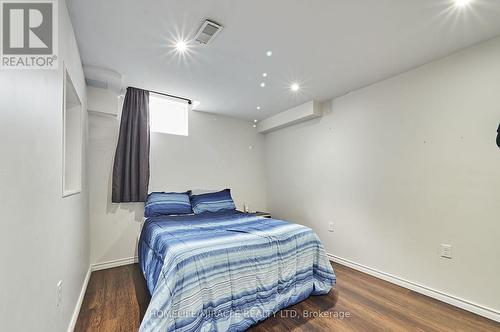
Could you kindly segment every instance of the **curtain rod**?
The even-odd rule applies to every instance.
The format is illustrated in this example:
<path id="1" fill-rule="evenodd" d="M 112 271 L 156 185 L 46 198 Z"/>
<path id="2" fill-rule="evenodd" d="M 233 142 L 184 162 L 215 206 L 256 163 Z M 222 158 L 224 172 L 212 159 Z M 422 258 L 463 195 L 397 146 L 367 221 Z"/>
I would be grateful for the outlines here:
<path id="1" fill-rule="evenodd" d="M 155 94 L 161 95 L 169 97 L 186 101 L 191 105 L 193 101 L 187 98 L 182 97 L 168 94 L 155 91 L 143 89 L 140 90 L 145 90 Z M 141 89 L 136 87 L 130 86 L 132 88 L 139 89 Z"/>

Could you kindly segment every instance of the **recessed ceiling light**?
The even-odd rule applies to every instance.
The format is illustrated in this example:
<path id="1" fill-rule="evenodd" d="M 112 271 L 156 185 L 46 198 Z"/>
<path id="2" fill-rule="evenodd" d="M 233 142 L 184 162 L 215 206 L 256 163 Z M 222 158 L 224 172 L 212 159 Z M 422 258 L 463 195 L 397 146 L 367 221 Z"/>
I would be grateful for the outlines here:
<path id="1" fill-rule="evenodd" d="M 300 87 L 298 83 L 292 83 L 290 87 L 290 89 L 294 92 L 296 92 L 300 90 Z"/>
<path id="2" fill-rule="evenodd" d="M 268 75 L 265 71 L 262 75 L 263 78 L 264 76 L 264 78 L 268 76 Z"/>
<path id="3" fill-rule="evenodd" d="M 175 45 L 175 46 L 177 50 L 178 51 L 182 53 L 186 51 L 187 49 L 187 43 L 185 41 L 181 40 L 179 40 Z"/>
<path id="4" fill-rule="evenodd" d="M 272 50 L 271 52 L 270 50 L 266 52 L 266 54 L 268 57 L 272 56 L 273 52 L 272 54 Z"/>
<path id="5" fill-rule="evenodd" d="M 256 124 L 253 124 L 253 128 L 256 128 L 257 127 Z"/>
<path id="6" fill-rule="evenodd" d="M 257 123 L 259 121 L 256 119 L 254 119 L 254 123 Z"/>
<path id="7" fill-rule="evenodd" d="M 261 110 L 261 107 L 259 106 L 256 107 L 257 110 Z"/>
<path id="8" fill-rule="evenodd" d="M 456 6 L 461 7 L 465 7 L 469 5 L 472 1 L 473 0 L 455 0 L 455 2 Z"/>
<path id="9" fill-rule="evenodd" d="M 260 88 L 261 86 L 262 88 L 266 86 L 265 82 L 261 82 L 260 84 Z"/>

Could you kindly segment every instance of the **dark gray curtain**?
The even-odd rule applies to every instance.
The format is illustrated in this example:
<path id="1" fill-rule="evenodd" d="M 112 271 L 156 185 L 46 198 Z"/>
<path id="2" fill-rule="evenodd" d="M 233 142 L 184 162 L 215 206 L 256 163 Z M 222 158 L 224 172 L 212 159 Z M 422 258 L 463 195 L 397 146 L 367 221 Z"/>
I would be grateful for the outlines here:
<path id="1" fill-rule="evenodd" d="M 125 202 L 144 202 L 148 192 L 148 188 L 150 172 L 149 161 L 150 146 L 149 109 L 149 92 L 144 90 L 128 87 L 125 97 L 121 119 L 119 137 L 115 155 L 113 171 L 112 198 L 112 202 L 116 203 Z"/>

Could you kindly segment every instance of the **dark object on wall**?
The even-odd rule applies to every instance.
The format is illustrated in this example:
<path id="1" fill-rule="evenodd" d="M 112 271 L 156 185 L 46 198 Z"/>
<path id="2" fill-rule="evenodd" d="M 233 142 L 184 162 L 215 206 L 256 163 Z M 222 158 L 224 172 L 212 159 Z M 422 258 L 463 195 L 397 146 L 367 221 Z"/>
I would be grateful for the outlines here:
<path id="1" fill-rule="evenodd" d="M 500 124 L 499 127 L 497 131 L 497 137 L 496 141 L 499 148 L 500 148 Z"/>
<path id="2" fill-rule="evenodd" d="M 149 109 L 149 92 L 144 90 L 128 87 L 123 106 L 118 143 L 116 150 L 113 169 L 112 200 L 113 203 L 127 202 L 144 202 L 148 193 L 149 178 L 150 174 L 149 160 L 150 146 Z"/>

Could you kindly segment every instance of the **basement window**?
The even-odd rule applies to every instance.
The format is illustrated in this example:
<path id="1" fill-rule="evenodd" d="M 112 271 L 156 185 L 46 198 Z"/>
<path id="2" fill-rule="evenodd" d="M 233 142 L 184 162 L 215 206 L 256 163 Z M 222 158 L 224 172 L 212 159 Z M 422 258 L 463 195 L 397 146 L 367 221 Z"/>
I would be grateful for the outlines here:
<path id="1" fill-rule="evenodd" d="M 149 101 L 150 111 L 150 128 L 151 132 L 185 136 L 188 136 L 188 115 L 189 105 L 187 102 L 152 93 L 151 92 Z"/>

